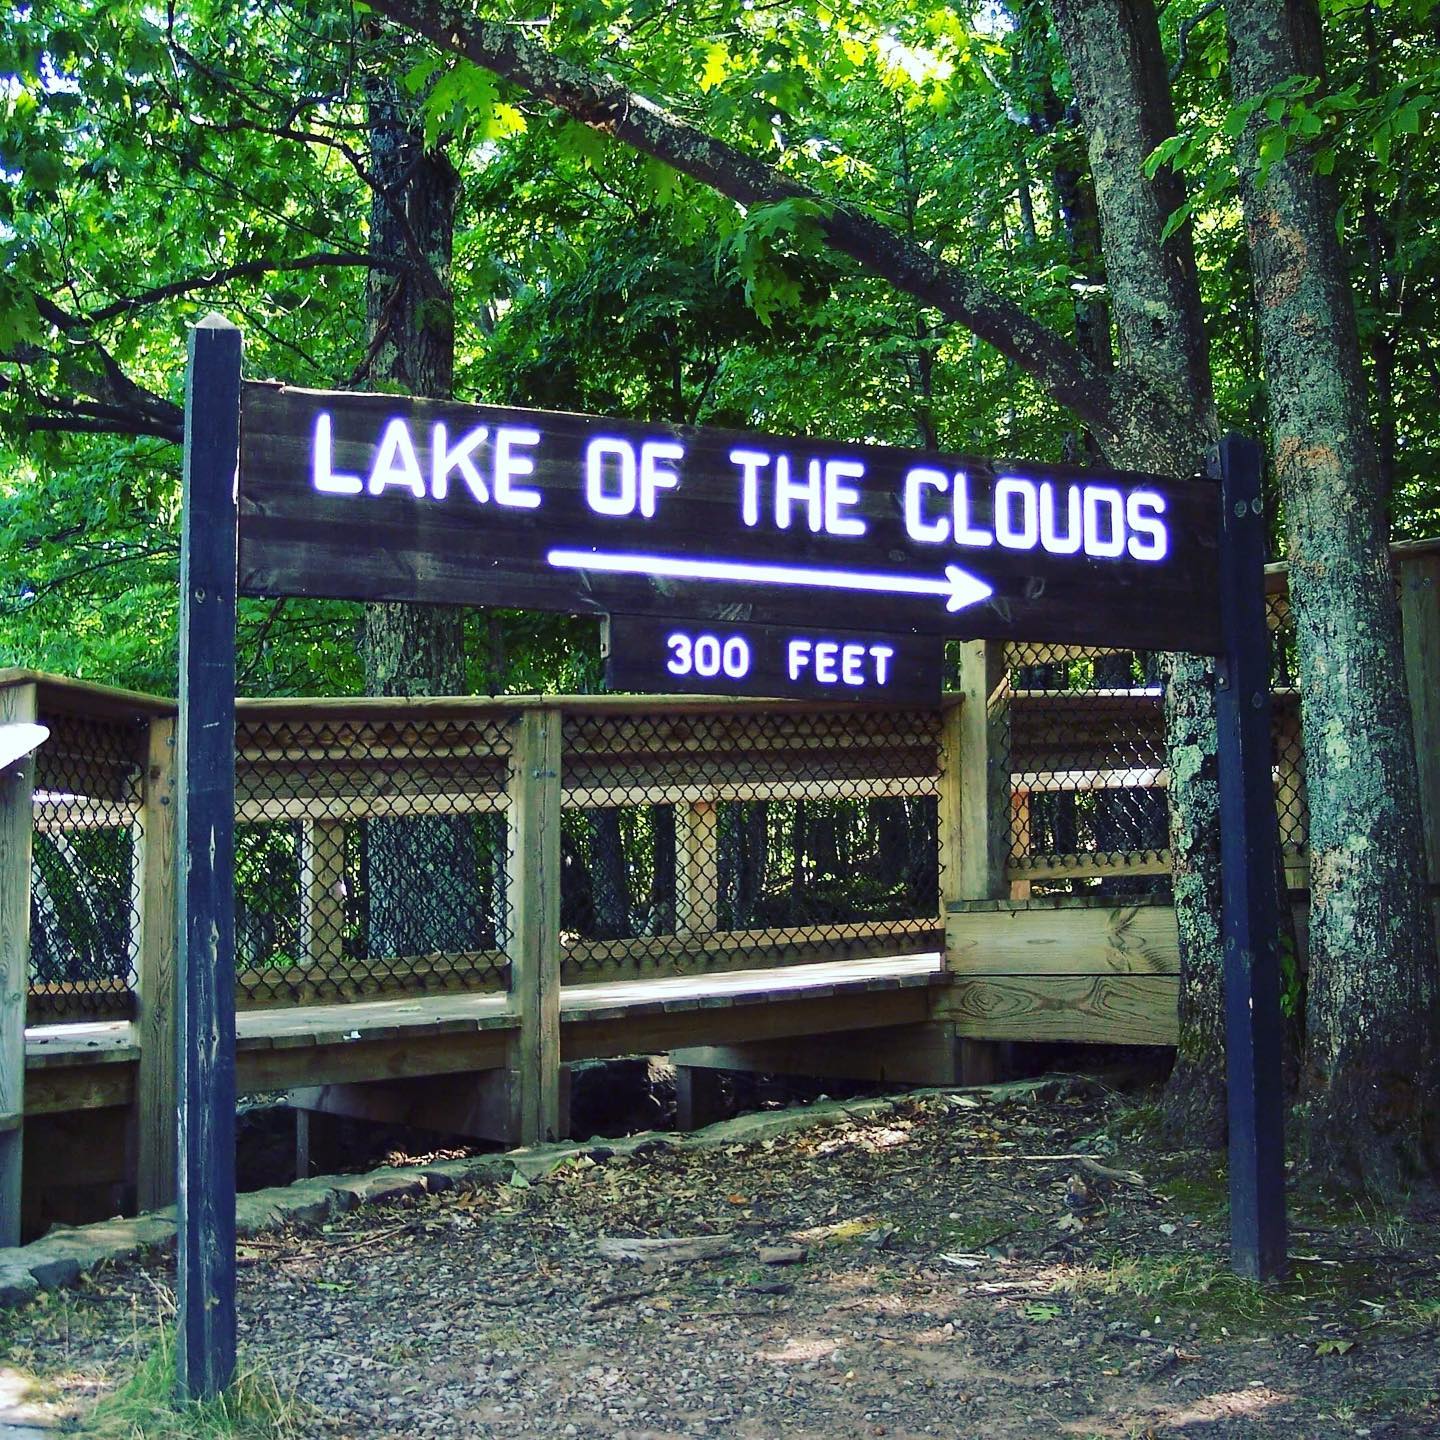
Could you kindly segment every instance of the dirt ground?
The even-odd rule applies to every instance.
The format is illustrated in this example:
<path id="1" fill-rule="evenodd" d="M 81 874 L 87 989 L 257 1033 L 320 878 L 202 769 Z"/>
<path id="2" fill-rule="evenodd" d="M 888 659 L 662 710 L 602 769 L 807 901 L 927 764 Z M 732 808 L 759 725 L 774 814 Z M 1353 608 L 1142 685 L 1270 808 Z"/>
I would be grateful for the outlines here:
<path id="1" fill-rule="evenodd" d="M 936 1095 L 898 1099 L 887 1111 L 710 1150 L 681 1150 L 661 1137 L 631 1158 L 600 1145 L 543 1180 L 490 1184 L 349 1214 L 322 1231 L 290 1231 L 242 1244 L 240 1318 L 243 1365 L 269 1372 L 294 1399 L 293 1434 L 318 1437 L 575 1436 L 630 1440 L 893 1437 L 1440 1437 L 1440 1215 L 1325 1206 L 1310 1190 L 1293 1195 L 1292 1278 L 1262 1291 L 1229 1275 L 1221 1171 L 1215 1156 L 1157 1153 L 1147 1107 L 1093 1087 L 1047 1100 Z M 136 1364 L 173 1279 L 173 1262 L 157 1256 L 0 1319 L 0 1366 L 35 1379 L 50 1424 L 80 1416 Z M 1141 1184 L 1097 1178 L 1079 1155 L 1144 1174 Z M 623 1259 L 616 1239 L 696 1240 Z"/>

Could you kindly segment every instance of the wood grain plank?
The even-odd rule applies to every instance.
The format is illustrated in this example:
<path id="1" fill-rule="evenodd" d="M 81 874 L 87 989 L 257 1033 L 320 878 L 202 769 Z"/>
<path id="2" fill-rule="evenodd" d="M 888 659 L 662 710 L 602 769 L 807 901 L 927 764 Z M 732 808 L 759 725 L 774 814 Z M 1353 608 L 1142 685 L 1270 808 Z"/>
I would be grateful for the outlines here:
<path id="1" fill-rule="evenodd" d="M 139 951 L 136 1032 L 141 1049 L 136 1106 L 138 1204 L 141 1210 L 157 1209 L 175 1200 L 177 1075 L 176 1062 L 176 834 L 178 814 L 175 790 L 175 717 L 158 716 L 151 719 L 139 833 Z"/>
<path id="2" fill-rule="evenodd" d="M 1178 977 L 1171 976 L 1112 976 L 1039 975 L 1010 977 L 958 977 L 949 990 L 935 997 L 935 1018 L 953 1020 L 959 1034 L 985 1040 L 1068 1041 L 1093 1043 L 1174 1045 L 1177 1034 Z"/>
<path id="3" fill-rule="evenodd" d="M 1179 974 L 1178 934 L 1172 906 L 1115 906 L 1111 908 L 1003 910 L 949 915 L 947 926 L 948 968 L 960 974 L 1028 975 L 1033 974 Z"/>
<path id="4" fill-rule="evenodd" d="M 512 1005 L 520 1017 L 520 1030 L 514 1041 L 514 1059 L 517 1141 L 523 1145 L 558 1138 L 561 1126 L 560 1105 L 560 942 L 562 718 L 558 710 L 525 712 L 511 730 L 512 788 L 510 792 L 507 869 L 510 923 L 510 980 Z"/>

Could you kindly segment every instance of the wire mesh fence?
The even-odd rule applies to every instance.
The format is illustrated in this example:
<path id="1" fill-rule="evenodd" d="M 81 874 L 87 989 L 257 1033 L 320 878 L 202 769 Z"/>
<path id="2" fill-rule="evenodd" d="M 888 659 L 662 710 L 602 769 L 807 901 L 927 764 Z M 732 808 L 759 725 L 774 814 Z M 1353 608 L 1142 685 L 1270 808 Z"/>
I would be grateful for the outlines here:
<path id="1" fill-rule="evenodd" d="M 509 935 L 506 877 L 509 855 L 505 818 L 510 756 L 510 727 L 507 715 L 440 719 L 267 716 L 242 713 L 237 726 L 236 965 L 240 1004 L 261 1005 L 364 998 L 392 993 L 495 990 L 507 985 Z"/>
<path id="2" fill-rule="evenodd" d="M 562 979 L 575 982 L 925 951 L 938 947 L 940 882 L 937 825 L 940 723 L 934 711 L 819 712 L 745 707 L 713 710 L 577 713 L 566 715 L 561 899 Z"/>
<path id="3" fill-rule="evenodd" d="M 33 811 L 29 992 L 26 1013 L 31 1024 L 95 1017 L 128 1017 L 132 1014 L 140 918 L 137 833 L 146 738 L 144 723 L 44 712 L 38 717 L 50 730 L 49 740 L 37 751 Z"/>
<path id="4" fill-rule="evenodd" d="M 1011 793 L 1009 874 L 1013 894 L 1167 895 L 1170 890 L 1162 668 L 1159 655 L 1024 643 L 1008 646 L 1009 704 L 1002 743 L 1008 747 Z M 1308 815 L 1297 687 L 1294 626 L 1287 595 L 1281 587 L 1267 595 L 1267 617 L 1272 639 L 1273 765 L 1280 846 L 1292 888 L 1303 887 Z"/>
<path id="5" fill-rule="evenodd" d="M 1163 893 L 1168 886 L 1167 783 L 1159 657 L 1131 652 L 1090 651 L 1055 645 L 1017 644 L 1007 647 L 1010 693 L 1008 742 L 1011 795 L 1009 874 L 1014 895 L 1074 893 L 1117 897 Z"/>
<path id="6" fill-rule="evenodd" d="M 562 714 L 561 977 L 571 983 L 924 952 L 941 946 L 941 711 L 674 702 L 650 709 L 556 700 Z M 535 858 L 513 854 L 508 812 L 516 781 L 510 744 L 519 707 L 385 708 L 276 701 L 242 705 L 237 727 L 235 900 L 237 993 L 243 1007 L 508 988 L 514 873 Z M 1006 680 L 996 710 L 1009 797 L 1007 871 L 1011 894 L 1167 895 L 1169 890 L 1162 672 L 1156 656 L 1020 643 L 1005 649 Z M 29 1023 L 133 1014 L 143 907 L 140 880 L 147 721 L 42 713 L 53 734 L 36 758 Z M 1269 602 L 1275 641 L 1275 777 L 1281 841 L 1292 885 L 1303 884 L 1307 813 L 1289 610 L 1282 592 Z"/>

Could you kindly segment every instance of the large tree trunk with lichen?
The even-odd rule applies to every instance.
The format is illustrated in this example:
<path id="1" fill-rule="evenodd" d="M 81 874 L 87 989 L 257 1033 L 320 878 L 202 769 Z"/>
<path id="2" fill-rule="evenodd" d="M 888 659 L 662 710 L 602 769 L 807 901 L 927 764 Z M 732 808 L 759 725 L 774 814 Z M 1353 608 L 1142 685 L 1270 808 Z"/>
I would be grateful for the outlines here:
<path id="1" fill-rule="evenodd" d="M 1310 818 L 1310 957 L 1306 1064 L 1311 1162 L 1323 1174 L 1393 1193 L 1435 1166 L 1440 1097 L 1437 1087 L 1437 974 L 1425 876 L 1416 766 L 1402 655 L 1398 600 L 1389 558 L 1386 495 L 1370 425 L 1352 296 L 1336 226 L 1337 198 L 1330 180 L 1316 173 L 1311 147 L 1294 145 L 1261 176 L 1257 142 L 1268 117 L 1261 107 L 1240 138 L 1239 170 L 1270 404 L 1274 459 L 1285 515 L 1298 651 Z M 1320 16 L 1313 0 L 1226 0 L 1235 103 L 1253 103 L 1296 75 L 1322 75 Z"/>
<path id="2" fill-rule="evenodd" d="M 1175 180 L 1145 178 L 1144 160 L 1175 126 L 1156 14 L 1150 0 L 1055 0 L 1053 10 L 1084 125 L 1100 220 L 1104 262 L 1119 344 L 1118 369 L 1130 372 L 1164 395 L 1175 412 L 1175 430 L 1162 441 L 1145 427 L 1104 445 L 1111 463 L 1143 469 L 1163 468 L 1176 457 L 1194 473 L 1208 468 L 1216 438 L 1216 422 L 1192 245 L 1186 227 L 1162 243 L 1164 224 L 1183 199 Z M 1211 666 L 1197 657 L 1174 655 L 1164 664 L 1173 884 L 1181 954 L 1178 1054 L 1165 1101 L 1167 1126 L 1191 1142 L 1218 1143 L 1224 1136 L 1224 1061 L 1221 992 L 1219 833 L 1215 715 Z"/>
<path id="3" fill-rule="evenodd" d="M 369 388 L 448 398 L 453 386 L 454 327 L 449 278 L 458 180 L 445 155 L 424 149 L 418 116 L 405 110 L 392 82 L 375 78 L 366 83 L 370 168 L 374 184 L 370 225 L 370 253 L 408 261 L 402 271 L 371 269 L 367 285 L 367 355 L 355 378 Z M 476 949 L 476 851 L 469 818 L 423 818 L 370 821 L 367 830 L 367 941 L 371 955 L 413 955 Z M 389 696 L 450 695 L 466 691 L 463 609 L 374 602 L 364 608 L 363 654 L 367 694 Z"/>

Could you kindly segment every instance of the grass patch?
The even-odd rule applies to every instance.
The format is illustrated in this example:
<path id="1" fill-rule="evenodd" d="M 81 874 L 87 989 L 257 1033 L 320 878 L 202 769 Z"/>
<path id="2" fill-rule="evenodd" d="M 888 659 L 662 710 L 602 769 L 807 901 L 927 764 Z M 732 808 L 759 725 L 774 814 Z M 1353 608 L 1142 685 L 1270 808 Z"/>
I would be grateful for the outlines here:
<path id="1" fill-rule="evenodd" d="M 241 1371 L 225 1392 L 209 1401 L 180 1404 L 175 1398 L 175 1355 L 173 1330 L 166 1325 L 157 1330 L 147 1354 L 130 1377 L 95 1407 L 84 1432 L 108 1440 L 285 1440 L 298 1434 L 300 1403 L 294 1394 L 283 1392 L 272 1377 L 259 1371 Z"/>
<path id="2" fill-rule="evenodd" d="M 1055 1292 L 1134 1301 L 1148 1313 L 1170 1311 L 1171 1318 L 1197 1322 L 1202 1333 L 1270 1333 L 1294 1327 L 1313 1306 L 1330 1307 L 1369 1286 L 1365 1267 L 1313 1269 L 1297 1262 L 1294 1274 L 1277 1283 L 1259 1284 L 1232 1273 L 1225 1259 L 1211 1254 L 1193 1254 L 1149 1256 L 1118 1252 L 1075 1267 L 1055 1280 Z"/>

